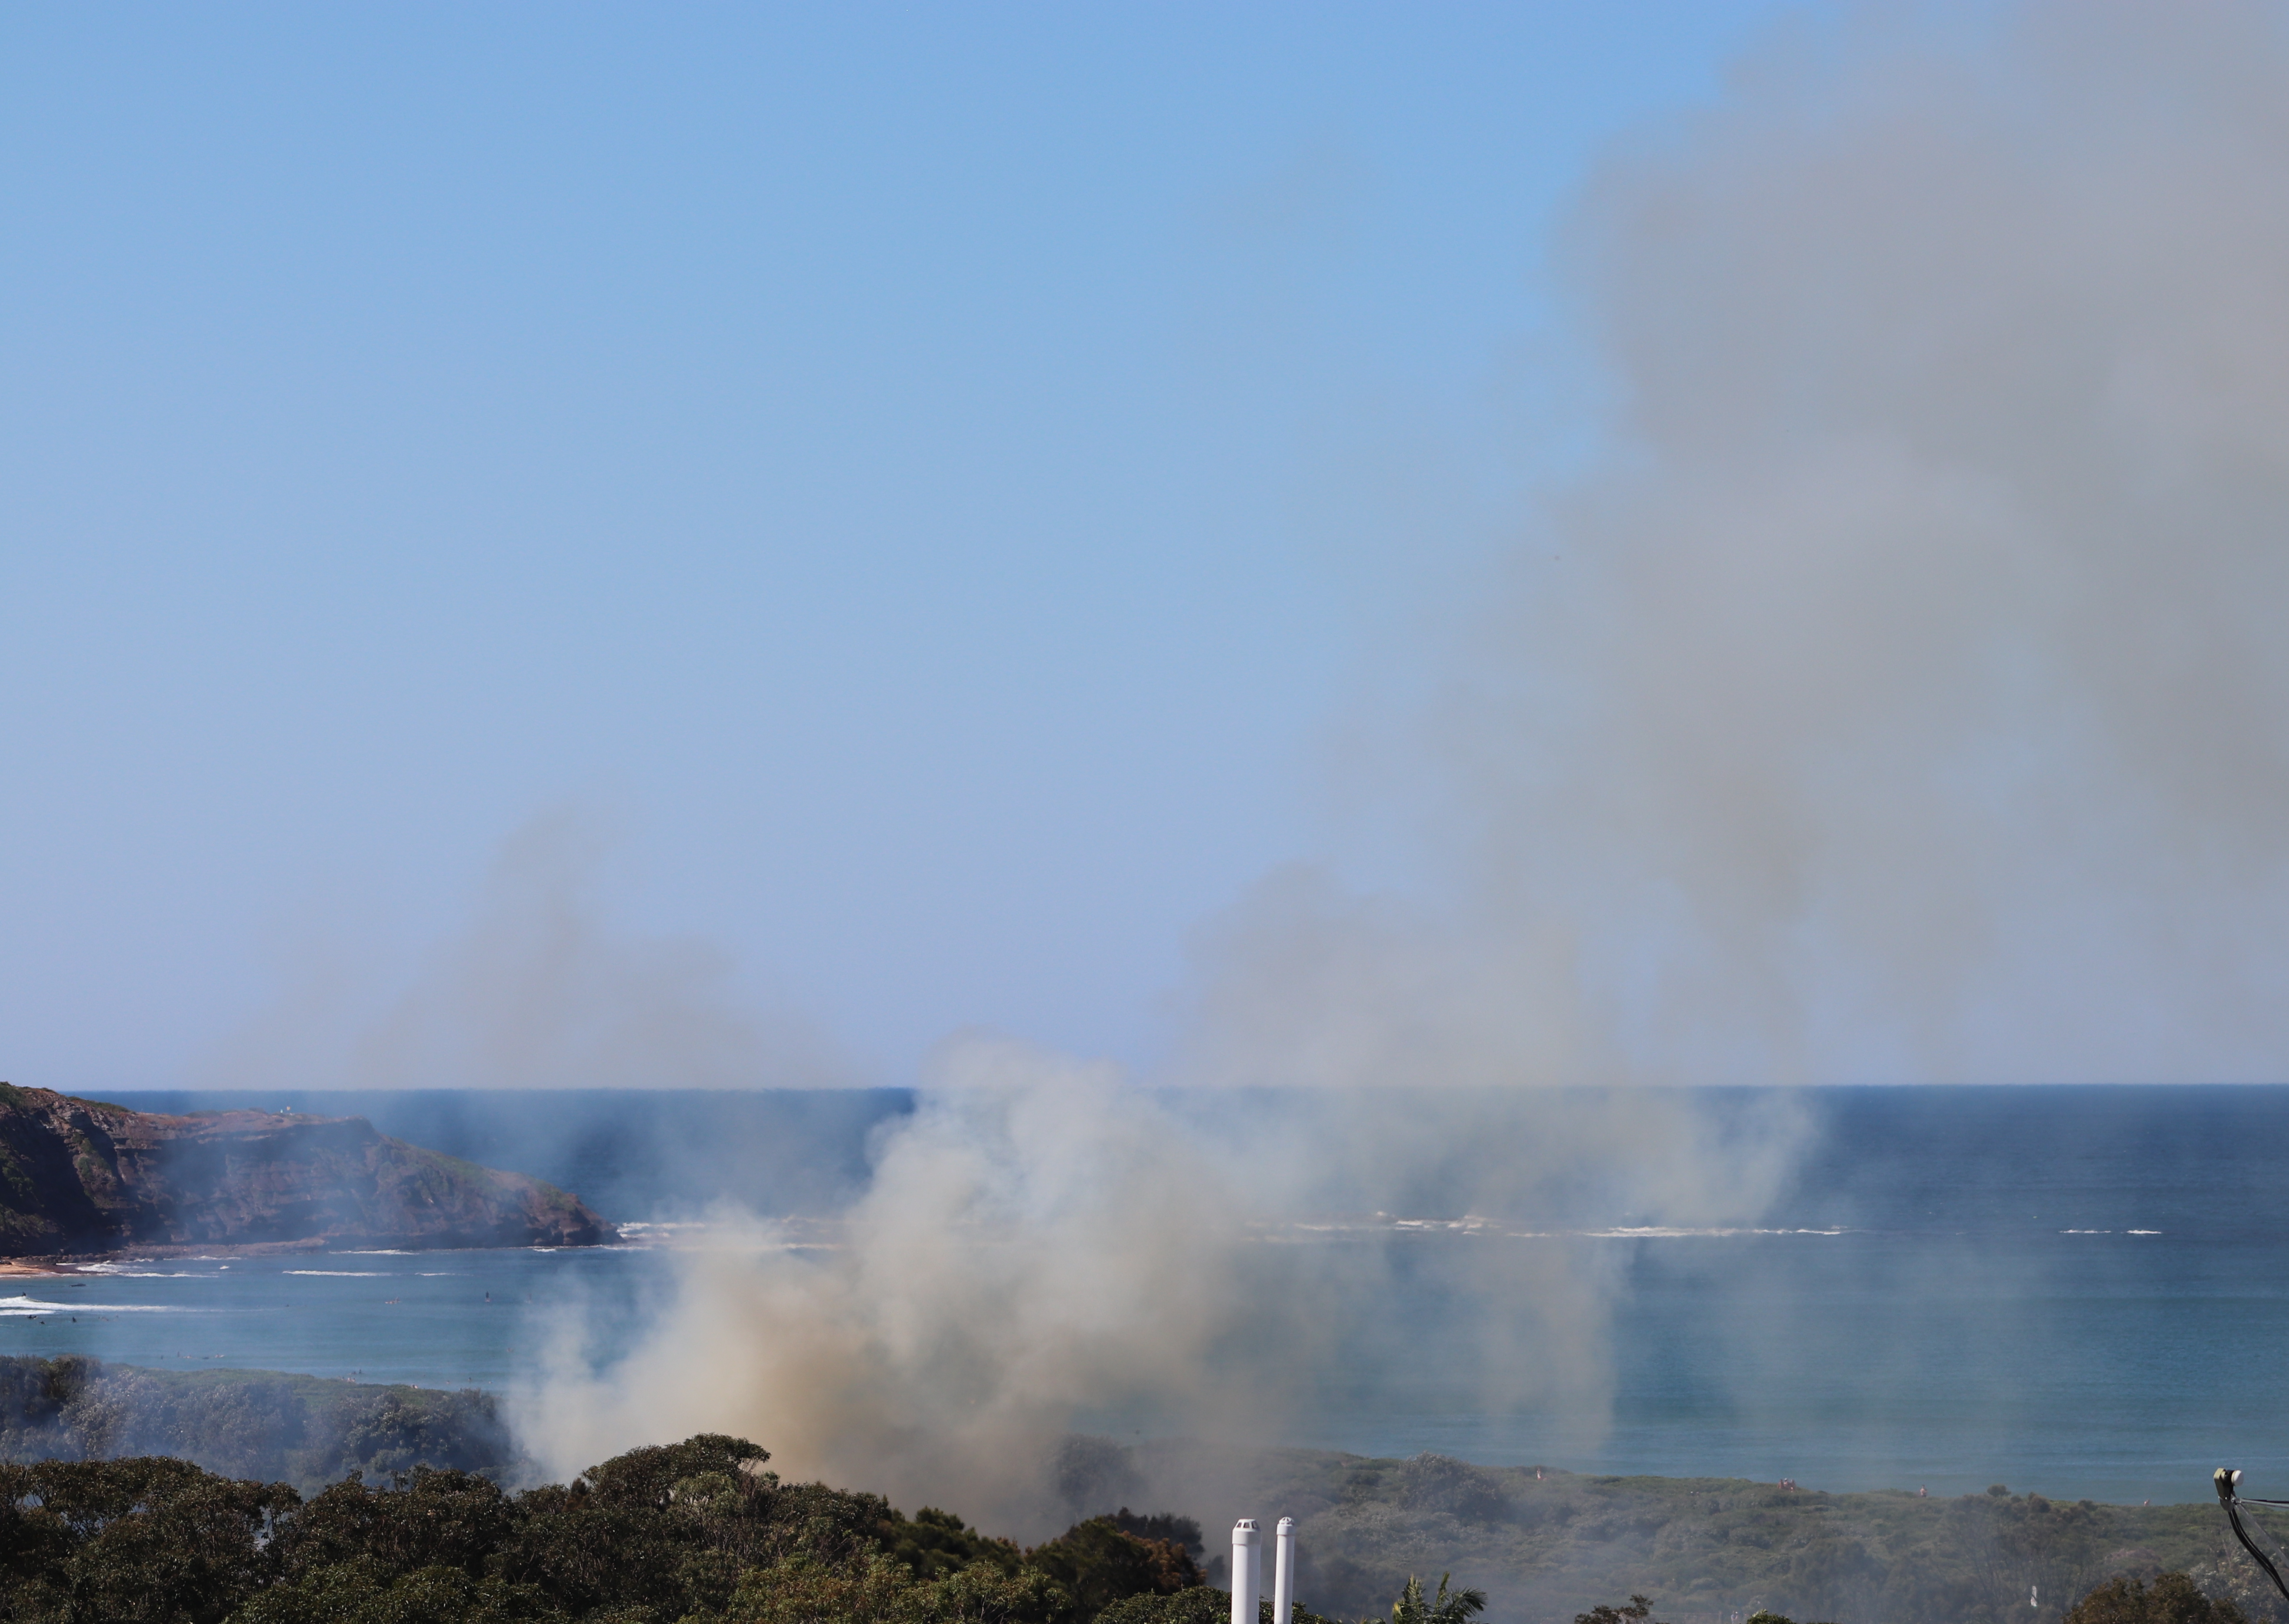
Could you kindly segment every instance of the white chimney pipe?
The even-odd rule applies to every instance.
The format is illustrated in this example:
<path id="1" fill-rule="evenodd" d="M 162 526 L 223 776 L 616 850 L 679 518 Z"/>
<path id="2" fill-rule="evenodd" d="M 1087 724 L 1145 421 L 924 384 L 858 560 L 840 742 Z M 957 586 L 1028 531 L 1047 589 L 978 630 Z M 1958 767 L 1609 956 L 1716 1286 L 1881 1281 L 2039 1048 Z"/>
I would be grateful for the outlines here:
<path id="1" fill-rule="evenodd" d="M 1235 1523 L 1232 1532 L 1230 1624 L 1258 1624 L 1261 1572 L 1260 1532 L 1254 1518 L 1243 1518 Z"/>
<path id="2" fill-rule="evenodd" d="M 1274 1578 L 1272 1597 L 1272 1624 L 1290 1624 L 1294 1597 L 1295 1524 L 1292 1517 L 1282 1517 L 1277 1524 L 1275 1537 Z"/>

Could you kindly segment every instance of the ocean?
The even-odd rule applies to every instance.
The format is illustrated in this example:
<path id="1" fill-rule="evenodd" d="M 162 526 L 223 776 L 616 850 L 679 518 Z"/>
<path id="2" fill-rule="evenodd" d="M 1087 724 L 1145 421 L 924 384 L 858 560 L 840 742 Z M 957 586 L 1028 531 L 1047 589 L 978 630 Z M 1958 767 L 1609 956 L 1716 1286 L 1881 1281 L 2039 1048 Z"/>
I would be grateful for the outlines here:
<path id="1" fill-rule="evenodd" d="M 1477 1367 L 1430 1338 L 1412 1358 L 1362 1362 L 1353 1379 L 1317 1391 L 1285 1442 L 1385 1456 L 1433 1451 L 1478 1461 L 1608 1473 L 1791 1478 L 1809 1488 L 1928 1487 L 1935 1495 L 2005 1485 L 2062 1499 L 2201 1501 L 2215 1465 L 2245 1467 L 2253 1493 L 2289 1492 L 2289 1087 L 1808 1089 L 1793 1095 L 1816 1125 L 1812 1147 L 1790 1190 L 1751 1230 L 1651 1232 L 1624 1223 L 1550 1240 L 1612 1282 L 1610 1414 L 1487 1405 Z M 594 1359 L 609 1361 L 667 1283 L 666 1251 L 629 1246 L 554 1251 L 371 1252 L 177 1259 L 0 1281 L 0 1353 L 77 1354 L 173 1369 L 237 1365 L 443 1387 L 511 1388 L 528 1376 L 570 1302 L 583 1306 Z M 171 1111 L 254 1104 L 367 1115 L 384 1131 L 577 1189 L 614 1220 L 693 1220 L 724 1198 L 769 1212 L 825 1214 L 864 1182 L 868 1134 L 913 1104 L 902 1092 L 854 1094 L 114 1094 L 120 1104 Z M 1392 1317 L 1436 1324 L 1457 1248 L 1521 1243 L 1438 1229 L 1412 1236 L 1392 1281 Z"/>

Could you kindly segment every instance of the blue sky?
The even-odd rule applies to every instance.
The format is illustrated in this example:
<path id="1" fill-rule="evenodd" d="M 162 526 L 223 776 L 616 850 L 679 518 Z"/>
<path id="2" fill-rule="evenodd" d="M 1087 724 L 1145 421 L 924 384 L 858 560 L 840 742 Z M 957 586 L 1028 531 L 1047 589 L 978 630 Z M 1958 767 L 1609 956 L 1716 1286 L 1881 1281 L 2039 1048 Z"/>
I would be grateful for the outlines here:
<path id="1" fill-rule="evenodd" d="M 1553 227 L 1596 155 L 1718 95 L 1729 61 L 1789 9 L 1703 1 L 1630 6 L 9 7 L 0 13 L 0 1076 L 77 1090 L 234 1081 L 219 1057 L 313 955 L 340 964 L 348 1007 L 380 1006 L 466 921 L 505 840 L 566 808 L 595 835 L 594 909 L 614 933 L 711 941 L 730 960 L 729 999 L 802 1010 L 862 1076 L 900 1082 L 946 1031 L 975 1023 L 1147 1066 L 1161 1053 L 1189 933 L 1272 864 L 1331 855 L 1370 872 L 1408 854 L 1344 813 L 1329 745 L 1363 701 L 1413 681 L 1424 628 L 1515 525 L 1523 490 L 1580 452 L 1597 392 L 1545 272 Z"/>

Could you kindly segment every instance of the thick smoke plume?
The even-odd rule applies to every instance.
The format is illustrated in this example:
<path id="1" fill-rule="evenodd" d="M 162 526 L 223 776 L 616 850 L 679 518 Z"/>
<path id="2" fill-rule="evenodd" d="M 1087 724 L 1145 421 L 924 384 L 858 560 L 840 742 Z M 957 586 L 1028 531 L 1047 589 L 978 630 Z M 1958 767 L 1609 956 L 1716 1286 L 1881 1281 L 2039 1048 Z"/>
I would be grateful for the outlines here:
<path id="1" fill-rule="evenodd" d="M 1464 1401 L 1551 1409 L 1556 1441 L 1594 1442 L 1611 1394 L 1604 1313 L 1612 1254 L 1535 1226 L 1626 1205 L 1641 1222 L 1735 1222 L 1764 1202 L 1786 1164 L 1787 1117 L 1724 1120 L 1686 1102 L 1595 1091 L 1548 1096 L 1523 1113 L 1514 1095 L 1449 1096 L 1427 1111 L 1418 1092 L 1327 1097 L 1165 1095 L 1009 1041 L 971 1037 L 951 1045 L 916 1113 L 885 1126 L 871 1188 L 836 1225 L 786 1229 L 748 1219 L 684 1250 L 676 1300 L 631 1355 L 600 1378 L 586 1373 L 578 1324 L 569 1325 L 556 1368 L 524 1409 L 524 1435 L 562 1472 L 642 1438 L 730 1429 L 769 1445 L 781 1470 L 882 1489 L 905 1503 L 951 1503 L 1004 1527 L 1039 1532 L 1103 1496 L 1140 1493 L 1118 1478 L 1059 1482 L 1060 1453 L 1073 1429 L 1268 1444 L 1306 1413 L 1437 1347 L 1436 1365 L 1465 1382 Z M 1434 1235 L 1392 1225 L 1392 1212 L 1439 1215 Z M 1414 1308 L 1396 1306 L 1402 1276 Z"/>
<path id="2" fill-rule="evenodd" d="M 1443 897 L 1360 897 L 1319 870 L 1277 875 L 1208 932 L 1180 1082 L 1320 1087 L 1275 1134 L 1246 1092 L 1149 1095 L 1097 1071 L 1001 1049 L 964 1051 L 920 1113 L 881 1142 L 874 1186 L 827 1251 L 787 1251 L 768 1230 L 742 1249 L 693 1254 L 675 1310 L 604 1382 L 574 1371 L 537 1402 L 537 1436 L 563 1461 L 704 1424 L 748 1431 L 808 1470 L 1035 1519 L 1053 1441 L 1077 1423 L 1275 1437 L 1290 1399 L 1398 1369 L 1407 1351 L 1374 1323 L 1400 1270 L 1450 1269 L 1448 1334 L 1476 1349 L 1479 1397 L 1595 1420 L 1605 1399 L 1604 1280 L 1583 1251 L 1514 1232 L 1625 1203 L 1639 1222 L 1727 1223 L 1754 1214 L 1786 1161 L 1787 1123 L 1724 1123 L 1694 1099 L 1637 1089 L 1536 1095 L 1530 1123 L 1487 1103 L 1530 1083 L 2277 1077 L 2289 1047 L 2289 52 L 2270 9 L 2076 5 L 2014 11 L 1985 31 L 1888 20 L 1787 36 L 1737 75 L 1721 106 L 1616 156 L 1594 176 L 1569 228 L 1564 263 L 1617 403 L 1608 454 L 1540 507 L 1447 659 L 1440 696 L 1397 760 L 1451 884 Z M 1495 1231 L 1424 1263 L 1390 1235 L 1331 1240 L 1376 1210 L 1485 1217 Z"/>

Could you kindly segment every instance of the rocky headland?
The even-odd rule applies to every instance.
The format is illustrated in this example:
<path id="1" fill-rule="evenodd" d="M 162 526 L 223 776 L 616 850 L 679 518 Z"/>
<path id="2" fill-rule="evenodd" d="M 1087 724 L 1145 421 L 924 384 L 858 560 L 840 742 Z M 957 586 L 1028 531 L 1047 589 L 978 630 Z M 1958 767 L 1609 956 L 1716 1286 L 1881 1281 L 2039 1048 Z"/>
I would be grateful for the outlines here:
<path id="1" fill-rule="evenodd" d="M 605 1222 L 576 1196 L 525 1175 L 487 1168 L 380 1134 L 365 1119 L 243 1111 L 174 1116 L 147 1113 L 40 1089 L 0 1084 L 0 1258 L 84 1255 L 132 1248 L 350 1244 L 404 1248 L 596 1245 L 612 1238 Z"/>

